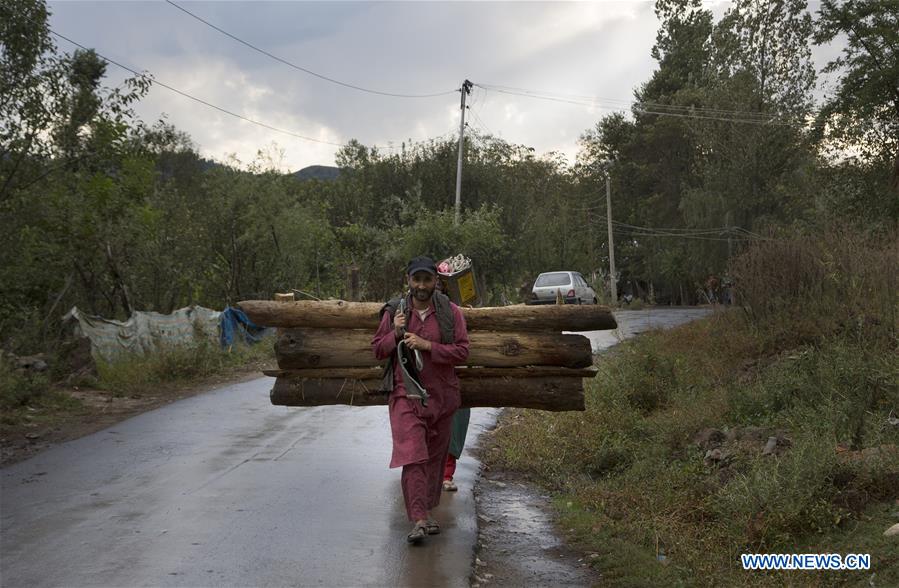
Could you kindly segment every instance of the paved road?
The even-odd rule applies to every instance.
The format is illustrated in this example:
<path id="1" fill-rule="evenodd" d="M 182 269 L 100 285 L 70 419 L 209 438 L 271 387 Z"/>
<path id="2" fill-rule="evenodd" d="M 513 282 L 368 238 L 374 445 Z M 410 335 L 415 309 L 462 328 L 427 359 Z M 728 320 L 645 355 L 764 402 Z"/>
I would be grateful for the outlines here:
<path id="1" fill-rule="evenodd" d="M 29 460 L 1 470 L 0 489 L 0 585 L 5 587 L 74 586 L 467 586 L 478 530 L 471 490 L 479 465 L 474 459 L 461 459 L 457 476 L 461 492 L 446 497 L 436 513 L 446 532 L 429 539 L 424 547 L 410 549 L 402 540 L 408 529 L 399 489 L 399 470 L 388 470 L 390 439 L 386 409 L 341 407 L 291 408 L 270 406 L 268 394 L 272 379 L 262 378 L 173 403 L 95 434 L 53 448 Z M 622 335 L 693 319 L 696 311 L 650 311 L 621 314 Z M 473 410 L 470 440 L 494 424 L 497 410 Z M 597 349 L 618 339 L 600 332 L 588 334 Z"/>
<path id="2" fill-rule="evenodd" d="M 595 331 L 579 333 L 590 338 L 595 353 L 612 346 L 624 339 L 630 338 L 642 332 L 655 329 L 670 328 L 705 316 L 712 311 L 707 307 L 659 307 L 642 310 L 622 310 L 614 313 L 619 328 L 611 331 Z"/>

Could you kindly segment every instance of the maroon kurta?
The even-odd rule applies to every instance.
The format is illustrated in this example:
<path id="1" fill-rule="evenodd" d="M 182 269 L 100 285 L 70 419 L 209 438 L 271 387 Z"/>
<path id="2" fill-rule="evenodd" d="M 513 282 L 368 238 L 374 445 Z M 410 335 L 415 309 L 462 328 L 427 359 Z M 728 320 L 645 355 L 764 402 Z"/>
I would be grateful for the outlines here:
<path id="1" fill-rule="evenodd" d="M 460 404 L 459 382 L 453 366 L 466 362 L 469 350 L 469 342 L 464 317 L 456 304 L 451 304 L 455 322 L 453 343 L 443 345 L 433 302 L 423 321 L 414 308 L 405 330 L 430 341 L 432 346 L 431 351 L 421 351 L 423 365 L 419 378 L 429 395 L 426 408 L 422 406 L 419 400 L 407 398 L 399 361 L 394 361 L 394 389 L 389 398 L 389 410 L 393 444 L 390 468 L 403 467 L 402 483 L 408 517 L 413 521 L 425 519 L 428 511 L 439 503 L 445 461 L 449 442 L 452 416 Z M 393 317 L 385 313 L 372 342 L 374 353 L 379 360 L 387 360 L 396 350 L 397 342 L 394 332 Z"/>

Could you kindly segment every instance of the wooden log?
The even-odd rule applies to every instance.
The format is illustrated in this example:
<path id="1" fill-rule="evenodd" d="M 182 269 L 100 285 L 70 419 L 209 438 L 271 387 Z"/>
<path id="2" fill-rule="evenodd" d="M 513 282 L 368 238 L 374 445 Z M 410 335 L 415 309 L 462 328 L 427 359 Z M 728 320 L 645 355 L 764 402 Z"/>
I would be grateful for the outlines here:
<path id="1" fill-rule="evenodd" d="M 585 410 L 584 395 L 581 379 L 568 377 L 544 377 L 527 379 L 495 377 L 465 379 L 461 381 L 462 407 L 509 407 L 528 408 L 554 411 Z M 380 380 L 279 378 L 276 382 L 270 394 L 272 405 L 299 406 L 343 405 L 364 406 L 387 405 L 387 395 L 377 392 Z"/>
<path id="2" fill-rule="evenodd" d="M 469 331 L 534 331 L 545 332 L 609 330 L 618 327 L 609 307 L 594 305 L 543 305 L 539 306 L 514 305 L 502 307 L 462 308 Z M 379 312 L 384 304 L 340 301 L 299 301 L 280 303 L 252 300 L 239 302 L 237 306 L 257 325 L 284 328 L 326 328 L 375 330 L 379 323 Z"/>
<path id="3" fill-rule="evenodd" d="M 528 367 L 504 368 L 472 367 L 459 367 L 455 369 L 457 376 L 461 379 L 484 377 L 526 378 L 551 376 L 558 377 L 593 378 L 599 371 L 595 368 L 576 369 L 550 366 L 530 366 Z M 263 370 L 264 375 L 272 377 L 318 379 L 343 379 L 374 380 L 382 378 L 383 367 L 344 367 L 338 368 L 281 369 Z"/>
<path id="4" fill-rule="evenodd" d="M 592 365 L 592 351 L 589 339 L 581 335 L 544 333 L 519 333 L 473 332 L 469 334 L 470 352 L 466 365 L 489 367 L 520 367 L 532 365 L 558 366 L 572 368 L 584 368 Z M 330 367 L 372 367 L 380 364 L 371 350 L 372 332 L 359 330 L 314 329 L 284 329 L 278 335 L 275 346 L 279 369 L 325 368 Z"/>

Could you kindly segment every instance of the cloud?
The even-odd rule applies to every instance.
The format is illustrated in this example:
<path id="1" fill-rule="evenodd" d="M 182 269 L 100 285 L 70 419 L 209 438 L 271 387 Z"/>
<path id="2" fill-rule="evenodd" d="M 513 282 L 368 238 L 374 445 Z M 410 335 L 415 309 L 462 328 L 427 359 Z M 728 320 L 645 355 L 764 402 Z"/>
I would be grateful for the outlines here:
<path id="1" fill-rule="evenodd" d="M 658 25 L 650 2 L 533 2 L 529 3 L 443 2 L 398 3 L 300 2 L 189 2 L 182 6 L 232 34 L 303 67 L 352 84 L 390 92 L 429 93 L 458 88 L 463 79 L 568 94 L 594 95 L 627 103 L 635 87 L 649 78 L 655 65 L 649 54 Z M 154 73 L 158 79 L 223 108 L 292 132 L 339 144 L 354 137 L 367 145 L 398 145 L 406 139 L 420 140 L 455 133 L 459 123 L 459 93 L 426 99 L 404 99 L 379 96 L 338 86 L 278 63 L 226 37 L 167 4 L 159 2 L 51 2 L 51 27 L 111 58 Z M 136 109 L 145 120 L 154 120 L 166 112 L 171 123 L 190 134 L 203 154 L 218 158 L 233 152 L 243 161 L 252 161 L 258 150 L 275 142 L 285 150 L 285 166 L 294 169 L 314 164 L 332 164 L 338 147 L 301 140 L 230 117 L 157 86 Z M 536 152 L 561 151 L 573 162 L 579 136 L 610 110 L 608 105 L 581 106 L 508 95 L 476 88 L 470 99 L 470 127 L 536 148 Z M 110 67 L 110 84 L 117 84 L 125 75 Z M 717 14 L 726 5 L 712 5 Z"/>

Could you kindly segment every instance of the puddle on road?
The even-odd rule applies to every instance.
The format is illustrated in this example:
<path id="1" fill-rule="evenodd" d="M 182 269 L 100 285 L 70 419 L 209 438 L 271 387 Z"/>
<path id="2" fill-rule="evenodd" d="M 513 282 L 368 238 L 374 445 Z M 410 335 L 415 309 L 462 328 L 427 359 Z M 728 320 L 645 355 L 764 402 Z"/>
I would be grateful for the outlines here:
<path id="1" fill-rule="evenodd" d="M 476 560 L 471 579 L 471 586 L 546 586 L 550 585 L 589 586 L 597 582 L 600 576 L 580 561 L 582 555 L 569 549 L 557 536 L 549 500 L 522 483 L 509 473 L 485 471 L 474 493 L 478 505 L 479 540 L 476 552 Z"/>

